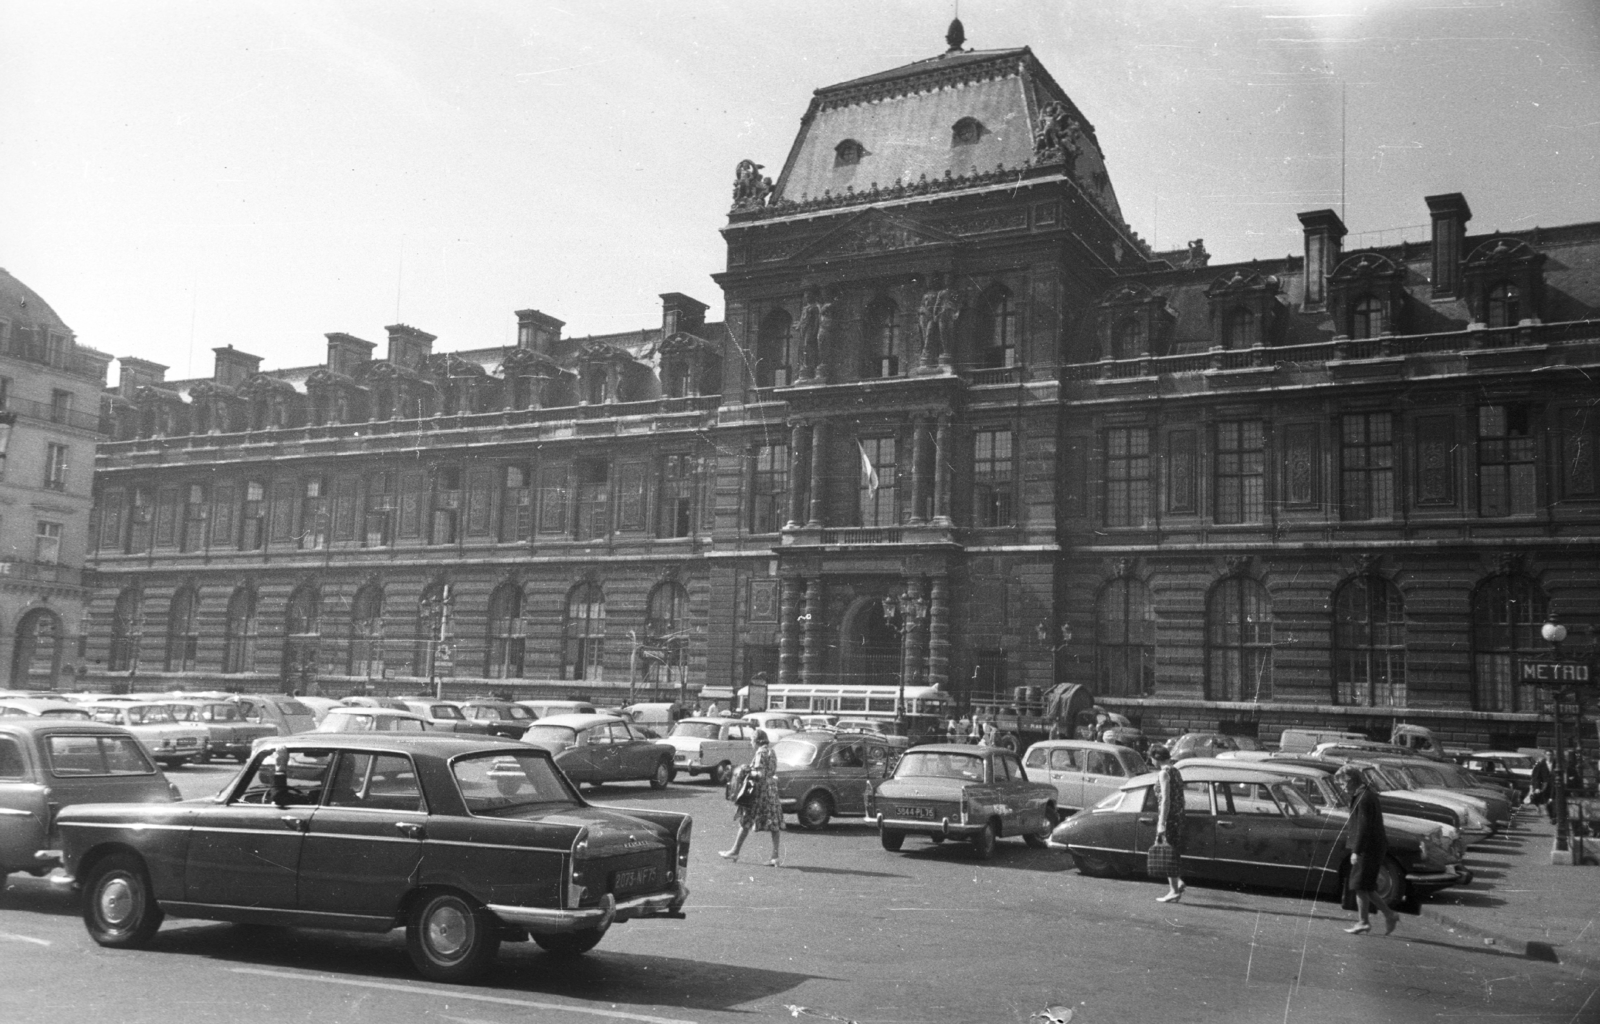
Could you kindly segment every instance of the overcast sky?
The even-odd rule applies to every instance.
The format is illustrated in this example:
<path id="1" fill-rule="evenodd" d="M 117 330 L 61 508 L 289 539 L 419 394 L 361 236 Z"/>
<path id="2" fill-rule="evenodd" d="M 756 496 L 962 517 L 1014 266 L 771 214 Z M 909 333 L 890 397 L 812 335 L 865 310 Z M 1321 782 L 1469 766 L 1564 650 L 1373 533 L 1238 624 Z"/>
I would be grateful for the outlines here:
<path id="1" fill-rule="evenodd" d="M 377 342 L 397 319 L 439 335 L 439 351 L 512 343 L 515 309 L 534 307 L 566 321 L 569 336 L 642 328 L 659 322 L 659 293 L 680 290 L 720 308 L 721 239 L 736 162 L 752 157 L 777 176 L 813 89 L 938 54 L 954 4 L 850 0 L 673 2 L 194 2 L 0 2 L 0 264 L 42 294 L 88 346 L 169 364 L 169 378 L 210 375 L 213 347 L 228 344 L 263 356 L 267 369 L 323 362 L 326 332 L 345 331 Z M 1138 233 L 1164 249 L 1201 236 L 1217 262 L 1300 252 L 1298 211 L 1341 206 L 1341 87 L 1347 97 L 1345 220 L 1355 241 L 1426 234 L 1425 194 L 1462 191 L 1474 210 L 1471 232 L 1600 220 L 1600 0 L 966 0 L 959 11 L 974 49 L 1030 46 L 1095 126 L 1125 215 Z"/>

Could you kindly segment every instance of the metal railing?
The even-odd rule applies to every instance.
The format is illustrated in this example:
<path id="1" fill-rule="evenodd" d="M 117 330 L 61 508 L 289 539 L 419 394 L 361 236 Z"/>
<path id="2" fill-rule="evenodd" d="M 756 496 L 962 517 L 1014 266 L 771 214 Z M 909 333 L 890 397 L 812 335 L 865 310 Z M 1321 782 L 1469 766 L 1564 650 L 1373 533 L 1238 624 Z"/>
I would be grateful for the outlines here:
<path id="1" fill-rule="evenodd" d="M 98 433 L 103 432 L 102 420 L 98 412 L 90 413 L 35 400 L 8 396 L 0 405 L 0 411 L 11 412 L 21 417 L 42 422 L 57 423 L 77 429 Z"/>
<path id="2" fill-rule="evenodd" d="M 86 586 L 84 569 L 55 563 L 0 559 L 0 582 L 7 580 L 24 580 L 78 586 Z"/>

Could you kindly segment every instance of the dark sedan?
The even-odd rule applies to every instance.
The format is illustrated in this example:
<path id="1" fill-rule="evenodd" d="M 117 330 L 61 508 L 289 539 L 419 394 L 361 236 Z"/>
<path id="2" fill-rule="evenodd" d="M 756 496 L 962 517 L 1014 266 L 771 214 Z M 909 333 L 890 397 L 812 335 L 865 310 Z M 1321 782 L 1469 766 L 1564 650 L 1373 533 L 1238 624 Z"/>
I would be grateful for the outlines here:
<path id="1" fill-rule="evenodd" d="M 522 741 L 544 746 L 555 755 L 556 762 L 574 783 L 600 785 L 610 782 L 647 780 L 656 789 L 665 789 L 675 776 L 674 748 L 666 743 L 651 740 L 630 722 L 619 717 L 599 714 L 569 714 L 542 717 L 525 731 Z"/>
<path id="2" fill-rule="evenodd" d="M 867 813 L 867 805 L 874 787 L 888 776 L 897 755 L 885 738 L 873 735 L 826 732 L 800 732 L 783 737 L 774 745 L 781 802 L 785 813 L 795 813 L 802 828 L 824 828 L 834 815 L 861 817 Z"/>
<path id="3" fill-rule="evenodd" d="M 164 805 L 93 805 L 69 808 L 59 816 L 65 866 L 82 886 L 84 920 L 92 938 L 103 946 L 137 948 L 149 943 L 166 915 L 270 925 L 381 932 L 404 926 L 411 962 L 427 978 L 455 982 L 474 978 L 492 961 L 501 942 L 530 939 L 555 954 L 579 954 L 595 946 L 612 924 L 642 917 L 682 917 L 692 820 L 683 813 L 594 807 L 586 803 L 545 750 L 513 742 L 443 734 L 303 734 L 262 750 L 218 797 Z"/>
<path id="4" fill-rule="evenodd" d="M 460 711 L 466 718 L 486 728 L 494 734 L 514 739 L 521 738 L 526 731 L 537 719 L 533 712 L 523 705 L 507 701 L 487 700 L 470 700 L 459 703 Z"/>

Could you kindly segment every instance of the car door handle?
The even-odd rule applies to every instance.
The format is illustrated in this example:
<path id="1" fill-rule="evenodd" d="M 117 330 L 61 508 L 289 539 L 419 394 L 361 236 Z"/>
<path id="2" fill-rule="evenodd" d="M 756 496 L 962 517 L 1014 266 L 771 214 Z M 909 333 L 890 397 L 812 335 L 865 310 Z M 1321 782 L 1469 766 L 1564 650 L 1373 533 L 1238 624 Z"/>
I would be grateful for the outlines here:
<path id="1" fill-rule="evenodd" d="M 290 830 L 302 832 L 306 831 L 307 824 L 306 819 L 298 816 L 290 815 L 285 815 L 280 817 L 280 821 L 284 826 Z"/>
<path id="2" fill-rule="evenodd" d="M 1215 824 L 1218 829 L 1231 829 L 1235 827 L 1235 823 L 1227 820 L 1217 820 Z"/>
<path id="3" fill-rule="evenodd" d="M 398 831 L 409 838 L 420 840 L 424 839 L 426 834 L 424 826 L 418 823 L 404 822 L 397 822 L 393 825 Z"/>
<path id="4" fill-rule="evenodd" d="M 1139 824 L 1155 824 L 1155 817 L 1141 817 L 1137 819 Z"/>

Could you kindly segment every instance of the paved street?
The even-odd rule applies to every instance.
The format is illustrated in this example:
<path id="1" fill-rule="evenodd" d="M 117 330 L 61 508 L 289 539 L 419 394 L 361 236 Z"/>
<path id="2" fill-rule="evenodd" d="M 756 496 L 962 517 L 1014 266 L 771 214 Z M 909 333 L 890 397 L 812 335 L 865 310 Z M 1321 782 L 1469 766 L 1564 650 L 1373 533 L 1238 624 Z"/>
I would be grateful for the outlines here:
<path id="1" fill-rule="evenodd" d="M 1081 878 L 1062 855 L 1004 840 L 992 862 L 976 863 L 963 845 L 908 841 L 904 855 L 886 854 L 866 825 L 836 824 L 823 834 L 785 832 L 785 868 L 763 866 L 769 844 L 758 835 L 739 865 L 715 857 L 732 832 L 720 790 L 698 780 L 657 793 L 640 783 L 590 791 L 597 801 L 689 810 L 697 816 L 688 922 L 634 922 L 613 929 L 596 951 L 577 961 L 557 960 L 529 944 L 507 945 L 485 984 L 456 988 L 419 982 L 409 969 L 400 932 L 376 937 L 169 920 L 149 951 L 103 951 L 85 936 L 71 893 L 46 881 L 14 877 L 0 901 L 0 1022 L 230 1022 L 556 1022 L 637 1021 L 718 1024 L 755 1019 L 878 1022 L 1021 1022 L 1053 1003 L 1076 1007 L 1075 1024 L 1138 1021 L 1416 1022 L 1422 1020 L 1600 1021 L 1600 981 L 1573 969 L 1512 954 L 1409 915 L 1393 938 L 1345 936 L 1339 906 L 1272 893 L 1192 886 L 1182 905 L 1158 905 L 1156 883 Z M 187 796 L 213 792 L 232 772 L 229 766 L 174 771 Z"/>

